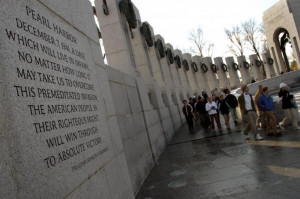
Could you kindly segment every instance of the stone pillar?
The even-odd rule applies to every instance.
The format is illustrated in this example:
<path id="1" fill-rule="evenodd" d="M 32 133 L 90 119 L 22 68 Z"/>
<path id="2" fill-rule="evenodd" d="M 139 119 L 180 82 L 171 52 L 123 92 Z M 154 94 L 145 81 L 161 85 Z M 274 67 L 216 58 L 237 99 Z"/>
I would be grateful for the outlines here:
<path id="1" fill-rule="evenodd" d="M 183 89 L 182 96 L 180 96 L 181 98 L 181 100 L 186 99 L 192 96 L 192 93 L 185 70 L 183 67 L 182 60 L 183 62 L 182 52 L 179 50 L 177 48 L 174 52 L 175 57 L 178 56 L 180 60 L 179 59 L 180 67 L 177 65 L 179 73 L 179 77 L 180 77 Z M 176 63 L 179 60 L 175 60 Z"/>
<path id="2" fill-rule="evenodd" d="M 144 80 L 147 86 L 148 87 L 152 85 L 154 81 L 154 77 L 151 65 L 149 56 L 148 51 L 150 47 L 147 44 L 144 37 L 140 32 L 141 22 L 140 15 L 139 17 L 138 12 L 136 12 L 136 15 L 138 22 L 137 28 L 132 30 L 134 37 L 131 41 L 132 45 L 132 48 L 134 52 L 134 58 L 136 65 L 137 69 L 141 75 L 141 76 Z M 146 22 L 143 23 L 147 24 L 148 26 L 150 25 Z"/>
<path id="3" fill-rule="evenodd" d="M 238 59 L 238 63 L 240 70 L 242 80 L 241 83 L 243 84 L 247 84 L 251 83 L 251 80 L 249 68 L 246 67 L 250 67 L 250 63 L 247 62 L 245 56 L 240 56 L 236 59 Z"/>
<path id="4" fill-rule="evenodd" d="M 182 86 L 181 81 L 179 76 L 179 72 L 177 67 L 176 62 L 177 61 L 173 60 L 175 62 L 171 63 L 169 61 L 170 66 L 170 70 L 171 72 L 174 85 L 174 87 L 178 89 L 182 89 Z M 174 58 L 174 53 L 173 46 L 169 43 L 165 45 L 167 51 L 167 49 L 170 49 L 171 50 L 173 58 Z"/>
<path id="5" fill-rule="evenodd" d="M 185 66 L 184 63 L 181 64 L 183 64 L 182 67 L 186 73 L 188 78 L 189 84 L 191 88 L 192 92 L 193 95 L 195 96 L 199 95 L 200 90 L 199 85 L 196 79 L 194 70 L 192 68 L 192 59 L 191 54 L 187 53 L 186 53 L 184 54 L 183 55 L 183 62 L 186 60 L 188 64 L 188 70 Z"/>
<path id="6" fill-rule="evenodd" d="M 234 58 L 232 57 L 229 57 L 225 58 L 225 60 L 227 65 L 229 76 L 229 77 L 231 88 L 240 88 L 241 86 L 241 85 L 238 74 L 238 63 L 237 65 L 234 61 Z M 237 69 L 234 68 L 237 67 Z M 233 65 L 236 64 L 235 66 Z"/>
<path id="7" fill-rule="evenodd" d="M 180 93 L 182 93 L 182 89 L 183 89 L 179 75 L 178 69 L 176 63 L 174 59 L 173 46 L 170 44 L 166 44 L 165 46 L 167 51 L 171 50 L 169 51 L 173 54 L 172 55 L 173 60 L 171 61 L 167 58 L 170 68 L 171 76 L 173 80 L 173 88 L 171 89 L 172 97 L 174 104 L 177 106 L 181 121 L 181 123 L 175 122 L 174 126 L 175 125 L 177 124 L 180 125 L 185 121 L 185 118 L 183 114 L 181 109 L 182 107 L 182 101 L 180 97 Z"/>
<path id="8" fill-rule="evenodd" d="M 201 64 L 201 57 L 199 56 L 193 56 L 192 59 L 192 61 L 196 63 L 198 68 L 198 72 L 195 73 L 197 81 L 198 81 L 200 90 L 200 92 L 201 94 L 203 90 L 204 91 L 207 93 L 210 92 L 210 89 L 207 82 L 207 77 L 205 76 L 205 72 L 203 70 L 201 66 L 202 62 Z"/>
<path id="9" fill-rule="evenodd" d="M 227 76 L 228 67 L 227 66 L 223 61 L 223 58 L 221 57 L 216 57 L 215 59 L 214 57 L 214 62 L 218 69 L 217 72 L 218 77 L 219 81 L 219 83 L 221 90 L 225 89 L 225 87 L 229 89 L 231 88 L 230 85 L 229 78 Z"/>
<path id="10" fill-rule="evenodd" d="M 260 81 L 264 79 L 262 65 L 261 61 L 259 60 L 257 55 L 255 54 L 253 54 L 249 56 L 251 65 L 252 67 L 253 74 L 255 81 Z"/>
<path id="11" fill-rule="evenodd" d="M 110 11 L 109 15 L 104 15 L 102 9 L 101 2 L 96 1 L 96 6 L 98 11 L 97 14 L 98 19 L 101 19 L 99 24 L 101 30 L 101 34 L 105 48 L 106 59 L 110 66 L 127 74 L 134 76 L 136 76 L 136 69 L 133 52 L 130 43 L 131 38 L 129 29 L 127 21 L 125 19 L 124 15 L 120 13 L 118 5 L 119 0 L 109 1 L 108 4 Z"/>
<path id="12" fill-rule="evenodd" d="M 149 48 L 148 52 L 149 54 L 149 58 L 152 68 L 153 73 L 156 80 L 159 86 L 163 91 L 165 87 L 165 79 L 163 73 L 162 66 L 160 60 L 159 54 L 158 53 L 154 43 L 154 46 L 150 48 Z M 152 33 L 154 33 L 153 29 L 150 25 L 149 27 Z M 155 43 L 155 40 L 154 41 Z"/>
<path id="13" fill-rule="evenodd" d="M 275 64 L 273 59 L 271 58 L 270 53 L 271 52 L 265 52 L 267 53 L 263 53 L 262 56 L 265 68 L 267 78 L 270 78 L 276 76 L 275 69 Z"/>
<path id="14" fill-rule="evenodd" d="M 174 84 L 171 71 L 170 68 L 170 66 L 168 62 L 166 54 L 165 55 L 166 50 L 164 40 L 164 38 L 160 36 L 162 35 L 155 35 L 155 41 L 161 40 L 160 41 L 162 42 L 164 53 L 164 57 L 160 57 L 160 62 L 162 70 L 162 73 L 165 81 L 165 85 L 169 88 L 175 87 L 174 86 Z"/>
<path id="15" fill-rule="evenodd" d="M 216 88 L 219 90 L 220 90 L 220 86 L 218 81 L 216 77 L 216 73 L 212 70 L 212 64 L 213 66 L 212 58 L 210 57 L 206 57 L 203 59 L 203 63 L 207 66 L 208 70 L 205 74 L 207 79 L 208 84 L 210 91 Z M 209 94 L 212 92 L 207 93 Z"/>

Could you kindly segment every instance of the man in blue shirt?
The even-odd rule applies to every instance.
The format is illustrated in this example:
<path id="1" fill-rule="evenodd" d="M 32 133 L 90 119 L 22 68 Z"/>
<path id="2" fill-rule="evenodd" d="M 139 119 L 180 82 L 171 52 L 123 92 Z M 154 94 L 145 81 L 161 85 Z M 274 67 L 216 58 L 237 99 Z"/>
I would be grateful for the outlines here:
<path id="1" fill-rule="evenodd" d="M 260 109 L 260 110 L 264 112 L 264 116 L 266 117 L 267 135 L 270 136 L 275 134 L 276 135 L 281 135 L 281 133 L 277 131 L 276 124 L 276 118 L 272 111 L 274 108 L 273 100 L 271 96 L 270 94 L 269 96 L 269 91 L 268 87 L 264 87 L 262 90 L 262 94 L 259 96 L 258 101 L 258 105 Z M 271 129 L 273 129 L 274 133 L 273 134 Z"/>

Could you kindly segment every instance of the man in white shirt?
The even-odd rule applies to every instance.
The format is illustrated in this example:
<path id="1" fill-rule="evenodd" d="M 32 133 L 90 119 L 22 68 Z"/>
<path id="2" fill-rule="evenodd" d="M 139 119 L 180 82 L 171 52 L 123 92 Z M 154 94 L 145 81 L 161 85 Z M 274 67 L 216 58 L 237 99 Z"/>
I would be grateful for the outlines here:
<path id="1" fill-rule="evenodd" d="M 249 132 L 251 128 L 251 130 L 254 136 L 255 140 L 263 140 L 263 138 L 257 133 L 256 124 L 256 119 L 257 115 L 256 114 L 256 110 L 253 99 L 251 94 L 249 94 L 249 88 L 246 86 L 248 85 L 245 85 L 241 87 L 242 92 L 243 92 L 238 98 L 238 100 L 241 112 L 247 117 L 248 123 L 245 130 L 244 131 L 245 139 L 248 140 L 251 138 L 248 135 Z"/>
<path id="2" fill-rule="evenodd" d="M 219 133 L 222 134 L 222 130 L 221 126 L 217 113 L 217 106 L 215 102 L 214 101 L 213 102 L 211 97 L 208 97 L 207 100 L 209 102 L 207 102 L 205 107 L 211 120 L 211 125 L 213 130 L 215 129 L 214 124 L 214 119 L 216 122 L 217 126 L 219 130 Z"/>

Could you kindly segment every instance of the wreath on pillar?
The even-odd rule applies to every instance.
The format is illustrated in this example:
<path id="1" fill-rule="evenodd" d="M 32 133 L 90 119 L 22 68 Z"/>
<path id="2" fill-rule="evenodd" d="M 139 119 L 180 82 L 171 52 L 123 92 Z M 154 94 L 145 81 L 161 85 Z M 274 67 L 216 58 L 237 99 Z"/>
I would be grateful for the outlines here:
<path id="1" fill-rule="evenodd" d="M 239 68 L 238 64 L 234 63 L 233 62 L 232 68 L 233 66 L 233 69 L 237 71 Z"/>
<path id="2" fill-rule="evenodd" d="M 227 65 L 223 63 L 221 66 L 224 72 L 227 72 L 228 70 L 228 69 Z"/>
<path id="3" fill-rule="evenodd" d="M 189 65 L 187 60 L 185 59 L 184 58 L 183 62 L 182 62 L 187 72 L 188 70 L 189 72 Z"/>
<path id="4" fill-rule="evenodd" d="M 173 54 L 170 48 L 168 48 L 165 53 L 168 59 L 170 64 L 173 64 L 174 63 L 174 59 Z"/>
<path id="5" fill-rule="evenodd" d="M 165 56 L 164 46 L 163 45 L 161 40 L 159 39 L 157 39 L 156 43 L 155 41 L 155 46 L 157 49 L 159 53 L 160 58 L 164 58 Z"/>
<path id="6" fill-rule="evenodd" d="M 250 65 L 246 60 L 244 63 L 244 67 L 247 69 L 249 69 Z"/>
<path id="7" fill-rule="evenodd" d="M 201 66 L 202 69 L 205 74 L 208 70 L 208 66 L 207 68 L 206 64 L 202 63 Z"/>
<path id="8" fill-rule="evenodd" d="M 260 60 L 256 59 L 255 61 L 255 65 L 258 67 L 260 67 L 262 64 Z"/>
<path id="9" fill-rule="evenodd" d="M 274 61 L 270 56 L 267 60 L 267 61 L 269 65 L 273 65 L 274 63 Z"/>
<path id="10" fill-rule="evenodd" d="M 211 68 L 214 73 L 218 72 L 217 71 L 217 66 L 215 64 L 211 64 Z"/>
<path id="11" fill-rule="evenodd" d="M 141 33 L 144 37 L 148 46 L 148 47 L 152 47 L 154 43 L 153 41 L 153 37 L 152 37 L 150 28 L 148 24 L 144 22 L 143 22 L 140 28 L 140 31 Z"/>
<path id="12" fill-rule="evenodd" d="M 196 63 L 194 61 L 193 63 L 192 61 L 191 66 L 194 72 L 198 72 L 198 67 Z"/>
<path id="13" fill-rule="evenodd" d="M 132 2 L 130 1 L 132 0 L 122 0 L 119 2 L 119 6 L 120 12 L 124 14 L 126 19 L 128 23 L 130 28 L 133 29 L 135 29 L 137 26 L 137 21 L 133 6 Z"/>
<path id="14" fill-rule="evenodd" d="M 177 54 L 174 58 L 176 62 L 177 67 L 180 68 L 181 68 L 181 60 L 179 56 Z"/>

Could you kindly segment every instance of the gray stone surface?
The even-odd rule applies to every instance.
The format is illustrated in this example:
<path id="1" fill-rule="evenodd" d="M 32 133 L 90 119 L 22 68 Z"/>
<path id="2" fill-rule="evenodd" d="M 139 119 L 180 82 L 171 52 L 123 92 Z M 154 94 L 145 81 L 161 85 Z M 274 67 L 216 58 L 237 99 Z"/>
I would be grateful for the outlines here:
<path id="1" fill-rule="evenodd" d="M 138 199 L 152 198 L 197 199 L 213 199 L 226 198 L 230 199 L 253 198 L 298 198 L 299 192 L 299 145 L 299 131 L 293 131 L 287 128 L 281 137 L 267 137 L 264 129 L 261 133 L 265 139 L 264 141 L 254 141 L 252 137 L 250 141 L 244 141 L 241 132 L 245 125 L 241 124 L 237 127 L 232 123 L 232 132 L 224 131 L 224 135 L 220 136 L 212 131 L 204 131 L 198 127 L 193 133 L 189 133 L 187 125 L 182 127 L 175 135 L 172 143 L 166 147 L 164 152 L 147 178 L 136 197 Z"/>
<path id="2" fill-rule="evenodd" d="M 1 20 L 2 31 L 0 35 L 1 51 L 0 55 L 1 65 L 0 101 L 1 137 L 1 168 L 0 193 L 2 197 L 9 198 L 97 198 L 102 197 L 115 198 L 123 195 L 129 198 L 133 197 L 132 189 L 121 142 L 116 118 L 111 117 L 107 121 L 106 114 L 114 114 L 114 105 L 107 102 L 112 101 L 105 66 L 91 52 L 96 49 L 97 44 L 89 34 L 93 31 L 94 24 L 87 25 L 80 31 L 69 23 L 68 13 L 71 9 L 64 3 L 65 13 L 60 10 L 53 12 L 56 6 L 52 6 L 50 10 L 38 1 L 26 0 L 24 1 L 1 2 L 1 15 L 5 16 L 5 20 Z M 108 194 L 105 187 L 118 185 L 118 192 Z M 118 167 L 122 167 L 117 175 L 121 179 L 109 178 Z M 108 177 L 103 178 L 103 169 L 105 165 Z M 93 16 L 90 11 L 86 16 L 93 20 Z M 91 8 L 88 3 L 84 10 Z M 72 13 L 78 13 L 77 7 Z M 82 22 L 75 22 L 79 27 Z M 65 92 L 72 92 L 67 96 Z M 88 134 L 79 134 L 84 131 Z M 66 20 L 60 18 L 66 16 Z M 91 98 L 86 98 L 87 94 Z M 86 108 L 82 110 L 84 104 Z"/>

